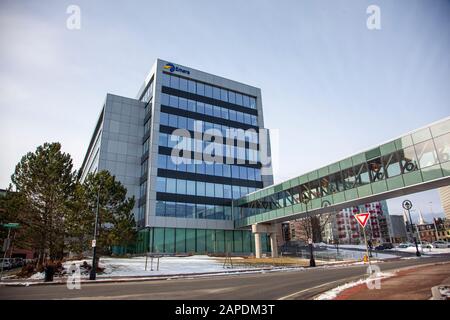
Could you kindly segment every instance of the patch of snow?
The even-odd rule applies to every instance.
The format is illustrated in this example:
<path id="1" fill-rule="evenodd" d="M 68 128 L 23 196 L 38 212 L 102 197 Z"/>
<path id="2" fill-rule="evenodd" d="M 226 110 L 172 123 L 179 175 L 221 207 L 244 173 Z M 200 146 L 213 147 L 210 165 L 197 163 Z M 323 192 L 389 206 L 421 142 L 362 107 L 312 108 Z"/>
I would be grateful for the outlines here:
<path id="1" fill-rule="evenodd" d="M 45 273 L 43 272 L 39 272 L 35 273 L 31 276 L 30 275 L 29 279 L 37 280 L 41 280 L 45 279 Z"/>
<path id="2" fill-rule="evenodd" d="M 217 258 L 201 255 L 185 257 L 161 257 L 159 260 L 159 270 L 157 270 L 157 259 L 153 258 L 153 267 L 149 256 L 147 263 L 147 270 L 145 270 L 145 265 L 146 257 L 120 258 L 100 257 L 99 266 L 104 268 L 104 272 L 98 275 L 99 278 L 105 277 L 138 276 L 143 276 L 162 275 L 199 273 L 216 272 L 222 272 L 242 270 L 248 270 L 250 267 L 242 267 L 230 269 L 228 268 L 223 268 L 223 262 L 216 259 Z M 63 264 L 66 271 L 73 263 L 81 265 L 85 260 L 88 264 L 92 264 L 89 258 L 84 260 L 70 261 Z"/>
<path id="3" fill-rule="evenodd" d="M 367 284 L 376 280 L 386 279 L 395 275 L 394 273 L 385 273 L 381 272 L 373 275 L 372 276 L 365 279 L 360 279 L 356 281 L 345 283 L 345 284 L 332 289 L 325 292 L 316 297 L 315 300 L 332 300 L 334 299 L 341 293 L 345 290 L 362 284 Z"/>

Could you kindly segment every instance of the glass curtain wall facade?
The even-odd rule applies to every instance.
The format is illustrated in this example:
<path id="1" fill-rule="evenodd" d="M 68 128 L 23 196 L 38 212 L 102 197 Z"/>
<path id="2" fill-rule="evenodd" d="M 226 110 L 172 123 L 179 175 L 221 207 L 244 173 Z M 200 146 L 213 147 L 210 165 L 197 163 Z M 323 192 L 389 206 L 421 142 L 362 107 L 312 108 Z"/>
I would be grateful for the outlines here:
<path id="1" fill-rule="evenodd" d="M 273 217 L 286 215 L 305 210 L 307 203 L 308 209 L 321 208 L 324 200 L 328 205 L 370 196 L 392 190 L 450 176 L 450 120 L 448 118 L 435 124 L 407 135 L 376 148 L 359 154 L 310 173 L 269 188 L 255 192 L 236 201 L 235 217 L 239 227 L 270 219 L 269 212 Z"/>
<path id="2" fill-rule="evenodd" d="M 146 250 L 171 253 L 184 252 L 252 252 L 253 244 L 250 230 L 234 230 L 232 201 L 273 183 L 272 177 L 263 177 L 261 171 L 259 131 L 263 126 L 261 95 L 259 89 L 226 79 L 158 60 L 136 99 L 146 103 L 142 149 L 140 188 L 138 199 L 138 224 L 142 238 L 148 239 Z"/>

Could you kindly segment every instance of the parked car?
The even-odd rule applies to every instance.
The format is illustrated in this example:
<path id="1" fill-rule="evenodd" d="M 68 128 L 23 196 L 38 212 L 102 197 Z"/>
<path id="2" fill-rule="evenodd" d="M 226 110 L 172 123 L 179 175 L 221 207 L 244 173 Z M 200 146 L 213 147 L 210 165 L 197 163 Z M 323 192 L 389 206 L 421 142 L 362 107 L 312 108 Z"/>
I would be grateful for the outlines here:
<path id="1" fill-rule="evenodd" d="M 22 258 L 13 258 L 12 261 L 12 266 L 15 267 L 22 267 L 24 264 L 24 259 Z"/>
<path id="2" fill-rule="evenodd" d="M 450 243 L 447 242 L 442 240 L 437 240 L 439 241 L 435 241 L 432 243 L 435 248 L 450 248 Z"/>
<path id="3" fill-rule="evenodd" d="M 430 243 L 426 241 L 422 241 L 421 245 L 420 245 L 422 248 L 426 248 L 431 249 L 435 247 Z"/>
<path id="4" fill-rule="evenodd" d="M 402 248 L 402 249 L 414 246 L 413 244 L 409 243 L 401 243 L 398 247 L 398 248 Z"/>
<path id="5" fill-rule="evenodd" d="M 3 258 L 5 259 L 0 259 L 0 268 L 3 268 L 3 270 L 8 270 L 12 268 L 12 264 L 10 259 L 8 258 Z"/>
<path id="6" fill-rule="evenodd" d="M 376 247 L 375 246 L 375 250 L 381 250 L 392 249 L 393 247 L 392 243 L 384 243 L 382 244 L 381 244 Z"/>

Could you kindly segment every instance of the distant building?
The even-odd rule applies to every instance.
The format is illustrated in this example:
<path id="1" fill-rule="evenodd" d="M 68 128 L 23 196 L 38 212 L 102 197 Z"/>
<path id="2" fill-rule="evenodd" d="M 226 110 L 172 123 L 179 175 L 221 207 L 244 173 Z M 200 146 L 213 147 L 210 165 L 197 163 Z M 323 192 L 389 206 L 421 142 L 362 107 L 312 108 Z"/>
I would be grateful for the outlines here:
<path id="1" fill-rule="evenodd" d="M 386 242 L 390 242 L 389 230 L 386 218 L 389 214 L 386 202 L 383 201 L 365 204 L 363 206 L 347 208 L 339 212 L 332 221 L 334 237 L 340 243 L 344 243 L 355 244 L 364 242 L 364 236 L 362 230 L 354 217 L 354 214 L 364 212 L 370 213 L 370 219 L 366 228 L 367 238 L 376 243 Z"/>
<path id="2" fill-rule="evenodd" d="M 428 223 L 418 224 L 417 227 L 419 231 L 421 241 L 433 242 L 438 240 L 442 240 L 446 241 L 450 240 L 450 234 L 444 219 L 438 218 L 437 219 L 433 219 L 433 223 Z"/>
<path id="3" fill-rule="evenodd" d="M 354 214 L 364 212 L 370 212 L 370 219 L 366 228 L 366 234 L 369 239 L 376 243 L 391 242 L 390 230 L 394 228 L 388 220 L 389 212 L 385 201 L 380 201 L 366 204 L 358 207 L 352 207 L 344 209 L 336 214 L 324 214 L 319 217 L 316 224 L 320 226 L 321 237 L 314 236 L 316 243 L 318 238 L 324 242 L 332 243 L 336 242 L 348 244 L 358 244 L 364 242 L 364 236 L 362 230 L 354 217 Z M 289 222 L 290 240 L 297 241 L 306 240 L 307 238 L 304 224 L 305 220 L 300 219 Z M 401 231 L 396 229 L 400 227 L 395 227 L 399 238 L 406 238 L 406 230 L 403 235 Z"/>
<path id="4" fill-rule="evenodd" d="M 450 186 L 440 187 L 439 190 L 441 203 L 444 210 L 444 213 L 446 217 L 446 219 L 450 221 Z"/>
<path id="5" fill-rule="evenodd" d="M 407 241 L 407 235 L 405 223 L 403 216 L 399 215 L 386 215 L 386 218 L 390 240 L 391 243 L 399 243 Z"/>

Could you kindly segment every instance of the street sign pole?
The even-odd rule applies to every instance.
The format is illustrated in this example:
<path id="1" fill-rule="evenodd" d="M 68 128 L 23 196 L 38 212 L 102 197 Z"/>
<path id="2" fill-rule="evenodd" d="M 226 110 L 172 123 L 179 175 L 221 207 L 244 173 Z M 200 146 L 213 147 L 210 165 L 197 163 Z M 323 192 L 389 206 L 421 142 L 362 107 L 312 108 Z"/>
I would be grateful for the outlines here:
<path id="1" fill-rule="evenodd" d="M 369 219 L 370 215 L 370 213 L 360 213 L 354 215 L 357 221 L 362 228 L 363 230 L 364 237 L 366 249 L 366 254 L 367 260 L 369 264 L 369 270 L 370 274 L 372 274 L 372 270 L 371 265 L 369 252 L 367 239 L 366 230 L 365 228 Z"/>
<path id="2" fill-rule="evenodd" d="M 3 257 L 0 276 L 0 281 L 2 280 L 4 268 L 5 261 L 8 249 L 9 249 L 10 241 L 10 236 L 11 228 L 8 228 L 8 236 L 6 240 L 7 246 L 5 246 L 4 256 Z"/>
<path id="3" fill-rule="evenodd" d="M 368 261 L 370 274 L 372 274 L 372 271 L 370 259 L 368 248 L 367 238 L 366 234 L 365 225 L 363 228 L 363 232 L 365 241 L 366 249 L 366 254 Z"/>
<path id="4" fill-rule="evenodd" d="M 18 223 L 6 223 L 8 224 L 3 224 L 3 228 L 4 227 L 8 228 L 8 235 L 7 239 L 5 239 L 6 244 L 3 257 L 1 270 L 0 275 L 0 281 L 2 281 L 2 278 L 4 269 L 4 265 L 8 249 L 10 248 L 11 244 L 11 239 L 10 237 L 11 229 L 16 229 L 20 227 L 20 224 Z"/>

